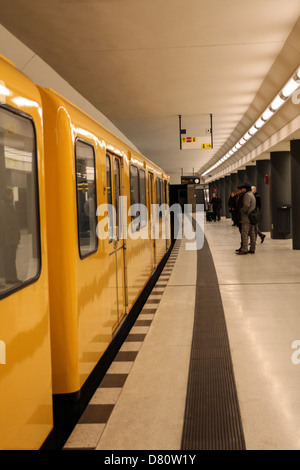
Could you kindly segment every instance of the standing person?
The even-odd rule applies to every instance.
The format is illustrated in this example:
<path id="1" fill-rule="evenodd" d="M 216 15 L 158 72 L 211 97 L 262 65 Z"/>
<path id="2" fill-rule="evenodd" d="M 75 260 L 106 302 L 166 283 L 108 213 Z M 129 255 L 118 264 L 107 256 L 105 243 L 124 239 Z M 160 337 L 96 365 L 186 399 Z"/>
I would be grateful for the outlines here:
<path id="1" fill-rule="evenodd" d="M 251 225 L 248 215 L 251 212 L 256 208 L 256 200 L 254 195 L 251 190 L 251 187 L 249 183 L 245 183 L 240 187 L 243 193 L 243 203 L 241 209 L 241 220 L 242 228 L 241 232 L 242 238 L 242 243 L 241 250 L 235 253 L 241 255 L 248 254 L 248 236 L 250 236 L 250 248 L 249 253 L 255 253 L 256 238 L 255 225 Z"/>
<path id="2" fill-rule="evenodd" d="M 212 198 L 210 202 L 212 206 L 214 214 L 214 220 L 215 222 L 217 218 L 219 222 L 220 220 L 220 213 L 222 205 L 222 201 L 221 200 L 214 192 Z"/>
<path id="3" fill-rule="evenodd" d="M 234 191 L 233 193 L 232 191 L 231 194 L 228 200 L 228 207 L 229 211 L 231 214 L 233 225 L 234 226 L 236 225 L 235 220 L 236 201 L 236 200 Z"/>
<path id="4" fill-rule="evenodd" d="M 239 228 L 240 236 L 240 248 L 236 250 L 236 253 L 240 252 L 242 248 L 242 231 L 241 214 L 241 210 L 243 203 L 244 190 L 243 192 L 242 190 L 242 186 L 238 186 L 235 198 L 235 205 L 236 203 L 235 210 L 235 225 Z"/>
<path id="5" fill-rule="evenodd" d="M 260 213 L 261 209 L 261 199 L 260 194 L 259 196 L 257 192 L 255 186 L 251 186 L 251 190 L 254 195 L 256 199 L 256 207 L 259 211 Z M 261 243 L 263 243 L 266 236 L 266 235 L 261 232 L 258 227 L 258 224 L 256 224 L 256 238 L 258 234 L 259 235 L 261 239 Z"/>

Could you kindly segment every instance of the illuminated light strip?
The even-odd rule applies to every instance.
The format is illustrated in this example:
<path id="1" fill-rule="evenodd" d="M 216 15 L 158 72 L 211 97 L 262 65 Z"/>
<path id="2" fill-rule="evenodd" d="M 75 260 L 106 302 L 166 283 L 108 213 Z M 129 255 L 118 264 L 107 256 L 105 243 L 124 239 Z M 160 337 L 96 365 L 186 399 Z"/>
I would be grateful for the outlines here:
<path id="1" fill-rule="evenodd" d="M 299 86 L 299 83 L 293 78 L 291 78 L 287 84 L 285 86 L 282 91 L 282 93 L 283 97 L 287 99 L 289 97 L 290 97 L 293 92 L 296 91 Z"/>
<path id="2" fill-rule="evenodd" d="M 217 167 L 236 152 L 260 130 L 265 124 L 276 112 L 290 97 L 300 86 L 300 65 L 296 71 L 293 75 L 288 81 L 282 89 L 272 101 L 255 123 L 245 134 L 238 142 L 235 146 L 230 149 L 226 154 L 211 167 L 200 176 L 204 176 L 206 175 Z"/>
<path id="3" fill-rule="evenodd" d="M 274 111 L 278 110 L 285 101 L 280 95 L 277 95 L 275 99 L 273 101 L 270 106 Z"/>

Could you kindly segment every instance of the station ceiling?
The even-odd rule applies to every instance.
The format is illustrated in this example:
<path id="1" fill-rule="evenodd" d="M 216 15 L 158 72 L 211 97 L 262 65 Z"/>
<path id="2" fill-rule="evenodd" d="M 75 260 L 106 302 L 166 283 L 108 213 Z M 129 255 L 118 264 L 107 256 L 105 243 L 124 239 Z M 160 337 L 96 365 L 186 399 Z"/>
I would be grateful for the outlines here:
<path id="1" fill-rule="evenodd" d="M 300 64 L 300 0 L 54 0 L 0 0 L 1 24 L 37 54 L 82 95 L 113 122 L 136 146 L 141 152 L 169 173 L 201 173 L 227 152 L 260 115 Z M 213 149 L 179 150 L 179 116 L 195 121 L 211 113 L 213 126 Z M 264 141 L 299 113 L 300 107 L 287 103 L 242 151 L 247 152 Z M 233 156 L 237 159 L 244 154 L 239 152 Z"/>

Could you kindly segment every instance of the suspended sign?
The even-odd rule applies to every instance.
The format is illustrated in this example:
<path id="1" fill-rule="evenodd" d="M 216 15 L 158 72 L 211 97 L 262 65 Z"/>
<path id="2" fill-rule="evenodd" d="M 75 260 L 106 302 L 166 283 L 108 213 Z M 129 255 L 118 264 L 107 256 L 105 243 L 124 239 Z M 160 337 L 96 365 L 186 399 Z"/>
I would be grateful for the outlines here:
<path id="1" fill-rule="evenodd" d="M 212 148 L 212 144 L 210 143 L 202 143 L 200 142 L 200 138 L 194 137 L 182 137 L 181 140 L 182 144 L 182 148 L 193 148 L 210 149 Z M 191 144 L 189 143 L 193 143 L 197 144 L 192 147 L 193 146 L 186 146 L 183 144 Z"/>
<path id="2" fill-rule="evenodd" d="M 200 182 L 200 180 L 199 176 L 181 176 L 181 184 L 199 184 Z"/>
<path id="3" fill-rule="evenodd" d="M 180 149 L 213 149 L 212 118 L 212 114 L 204 114 L 206 115 L 194 116 L 184 116 L 179 115 L 180 146 Z"/>

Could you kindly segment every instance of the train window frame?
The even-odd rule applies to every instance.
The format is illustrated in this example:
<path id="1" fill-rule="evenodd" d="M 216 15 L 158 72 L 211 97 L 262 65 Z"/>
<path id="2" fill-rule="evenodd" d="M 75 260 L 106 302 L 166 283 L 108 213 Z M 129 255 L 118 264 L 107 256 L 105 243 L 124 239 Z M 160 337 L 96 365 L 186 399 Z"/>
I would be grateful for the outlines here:
<path id="1" fill-rule="evenodd" d="M 160 194 L 161 204 L 164 204 L 164 190 L 163 183 L 163 179 L 160 179 Z"/>
<path id="2" fill-rule="evenodd" d="M 75 184 L 76 198 L 77 228 L 78 250 L 80 259 L 83 260 L 91 256 L 97 252 L 99 247 L 98 238 L 96 231 L 97 223 L 97 217 L 96 213 L 97 207 L 97 178 L 96 163 L 95 150 L 94 145 L 90 142 L 76 136 L 74 144 L 75 168 Z M 81 253 L 79 221 L 79 203 L 78 199 L 77 168 L 77 157 L 76 148 L 78 142 L 86 145 L 92 148 L 93 154 L 94 170 L 94 174 L 95 190 L 94 188 L 95 196 L 95 236 L 96 244 L 94 249 L 85 254 Z"/>
<path id="3" fill-rule="evenodd" d="M 139 182 L 139 204 L 144 204 L 147 210 L 147 198 L 146 179 L 146 173 L 144 169 L 140 168 L 139 169 L 139 176 L 138 174 Z M 141 216 L 141 221 L 140 226 L 141 230 L 143 228 L 147 225 L 148 221 L 148 217 L 143 218 L 144 212 L 143 210 L 140 214 Z M 144 195 L 143 196 L 144 201 L 142 202 L 141 182 L 142 181 L 141 176 L 142 173 L 143 175 L 143 187 L 144 185 L 143 191 Z"/>
<path id="4" fill-rule="evenodd" d="M 163 180 L 164 192 L 164 203 L 167 204 L 168 204 L 168 198 L 167 195 L 168 197 L 167 193 L 168 189 L 168 184 L 167 180 Z"/>
<path id="5" fill-rule="evenodd" d="M 107 206 L 108 228 L 108 239 L 109 243 L 112 243 L 113 239 L 114 231 L 114 227 L 113 212 L 110 212 L 109 204 L 111 208 L 112 206 L 113 208 L 113 203 L 112 182 L 112 172 L 111 157 L 111 153 L 110 153 L 106 151 L 105 169 L 106 175 L 106 194 Z M 109 162 L 110 188 L 110 203 L 108 200 L 108 195 L 107 172 L 107 162 Z M 111 221 L 111 225 L 110 227 L 110 223 Z M 110 236 L 111 233 L 111 238 Z"/>
<path id="6" fill-rule="evenodd" d="M 131 207 L 135 204 L 139 204 L 140 202 L 140 189 L 139 172 L 139 167 L 133 164 L 130 164 L 129 174 L 130 178 L 130 207 Z M 132 168 L 136 168 L 137 186 L 137 198 L 136 196 L 133 204 L 132 198 L 133 200 L 132 196 L 134 193 L 132 189 Z M 140 230 L 140 223 L 139 223 L 135 225 L 133 222 L 140 215 L 140 211 L 139 213 L 135 215 L 131 215 L 131 222 L 132 232 L 134 233 Z"/>
<path id="7" fill-rule="evenodd" d="M 161 178 L 157 177 L 156 178 L 156 199 L 158 214 L 158 218 L 161 219 L 162 219 L 162 211 L 160 210 L 159 209 L 164 202 L 163 201 L 163 181 Z"/>
<path id="8" fill-rule="evenodd" d="M 114 186 L 115 220 L 115 236 L 118 241 L 122 232 L 123 219 L 122 208 L 120 202 L 120 197 L 122 197 L 122 162 L 119 156 L 113 154 L 113 172 Z M 118 176 L 118 181 L 116 180 L 116 176 Z M 117 168 L 117 173 L 116 171 Z"/>
<path id="9" fill-rule="evenodd" d="M 37 282 L 41 276 L 42 268 L 41 232 L 40 207 L 40 199 L 39 176 L 38 156 L 37 145 L 37 134 L 34 119 L 31 115 L 17 108 L 15 108 L 5 103 L 0 103 L 0 108 L 19 117 L 23 118 L 30 122 L 33 132 L 32 170 L 35 180 L 35 186 L 33 196 L 35 200 L 36 230 L 36 250 L 38 262 L 38 268 L 36 274 L 32 277 L 0 293 L 0 301 L 16 293 Z"/>

